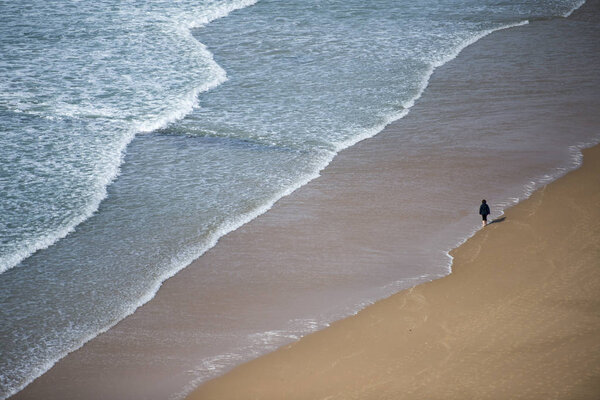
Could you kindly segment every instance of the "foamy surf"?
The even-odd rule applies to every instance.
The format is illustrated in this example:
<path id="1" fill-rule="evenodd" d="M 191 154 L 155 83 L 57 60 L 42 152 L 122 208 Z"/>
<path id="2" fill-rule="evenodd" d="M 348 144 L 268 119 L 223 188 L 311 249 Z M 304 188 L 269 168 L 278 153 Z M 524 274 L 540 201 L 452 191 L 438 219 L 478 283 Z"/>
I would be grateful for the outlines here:
<path id="1" fill-rule="evenodd" d="M 227 80 L 226 73 L 214 60 L 209 50 L 192 36 L 191 30 L 203 26 L 236 10 L 253 5 L 258 1 L 237 1 L 209 7 L 194 17 L 184 12 L 172 18 L 171 29 L 177 32 L 181 40 L 188 42 L 190 47 L 196 52 L 195 58 L 206 65 L 209 74 L 184 95 L 160 93 L 174 99 L 155 111 L 159 115 L 153 116 L 147 114 L 137 115 L 135 111 L 123 114 L 124 110 L 109 106 L 91 105 L 88 101 L 80 105 L 62 101 L 47 104 L 48 110 L 28 108 L 24 108 L 20 105 L 8 106 L 21 113 L 27 113 L 52 120 L 79 119 L 105 119 L 118 122 L 113 128 L 120 132 L 115 132 L 111 148 L 104 152 L 107 156 L 101 160 L 101 170 L 94 171 L 94 191 L 86 194 L 87 199 L 84 205 L 67 217 L 61 217 L 60 226 L 37 227 L 37 232 L 22 237 L 12 244 L 12 248 L 5 249 L 0 256 L 0 274 L 14 267 L 36 252 L 49 247 L 72 232 L 76 227 L 95 213 L 107 194 L 106 188 L 118 177 L 127 146 L 137 134 L 150 132 L 164 128 L 170 124 L 183 118 L 197 107 L 198 95 L 218 86 Z M 151 99 L 147 102 L 153 102 L 161 99 Z"/>

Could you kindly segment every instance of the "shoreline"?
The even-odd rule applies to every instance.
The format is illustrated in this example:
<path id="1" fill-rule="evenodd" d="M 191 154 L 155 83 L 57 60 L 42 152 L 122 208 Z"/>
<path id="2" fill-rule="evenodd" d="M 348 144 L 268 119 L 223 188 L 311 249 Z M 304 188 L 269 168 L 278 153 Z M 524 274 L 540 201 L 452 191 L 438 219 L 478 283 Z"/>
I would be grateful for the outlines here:
<path id="1" fill-rule="evenodd" d="M 419 370 L 401 365 L 409 360 L 423 363 L 423 355 L 408 357 L 414 346 L 432 347 L 426 340 L 403 347 L 397 344 L 397 336 L 387 334 L 387 340 L 383 346 L 374 343 L 386 336 L 385 329 L 373 325 L 393 325 L 394 332 L 404 336 L 402 343 L 407 345 L 406 329 L 410 336 L 429 320 L 429 315 L 421 312 L 425 296 L 415 292 L 434 286 L 447 284 L 445 288 L 432 290 L 442 299 L 438 306 L 451 299 L 453 289 L 451 279 L 467 280 L 467 287 L 472 289 L 474 284 L 464 277 L 463 264 L 475 265 L 489 231 L 477 231 L 448 252 L 452 268 L 450 275 L 403 290 L 361 310 L 357 314 L 335 322 L 326 328 L 306 336 L 273 352 L 238 366 L 224 375 L 204 383 L 189 395 L 186 400 L 243 398 L 278 399 L 283 397 L 294 399 L 325 398 L 458 398 L 494 398 L 498 395 L 525 398 L 594 398 L 600 395 L 600 342 L 597 338 L 600 331 L 600 319 L 588 312 L 585 316 L 594 322 L 586 328 L 594 333 L 584 332 L 580 341 L 573 347 L 578 347 L 580 359 L 572 367 L 562 366 L 543 378 L 545 387 L 534 378 L 519 379 L 516 389 L 507 387 L 515 384 L 515 369 L 520 367 L 519 363 L 528 363 L 521 373 L 530 374 L 541 366 L 527 359 L 530 355 L 525 351 L 518 361 L 512 360 L 515 346 L 526 347 L 529 343 L 507 344 L 508 350 L 495 348 L 492 352 L 504 352 L 505 364 L 512 363 L 510 367 L 496 367 L 495 374 L 490 373 L 487 381 L 472 378 L 468 384 L 459 380 L 467 375 L 464 369 L 455 374 L 453 365 L 445 368 L 443 383 L 431 388 L 432 382 L 440 379 L 440 371 L 426 372 L 433 376 L 422 378 L 426 371 L 437 366 L 421 365 Z M 509 218 L 512 224 L 523 224 L 523 219 L 535 215 L 545 194 L 558 188 L 576 186 L 579 178 L 579 193 L 585 186 L 600 188 L 600 145 L 587 143 L 568 147 L 573 154 L 573 168 L 557 168 L 557 176 L 548 176 L 533 183 L 524 200 L 515 200 L 514 205 L 503 205 L 502 214 L 484 229 L 502 229 L 500 223 Z M 600 278 L 597 273 L 590 281 L 579 278 L 580 285 L 596 286 L 586 291 L 593 294 L 585 299 L 587 304 L 578 311 L 583 314 L 595 303 L 599 301 Z M 452 334 L 446 325 L 437 321 L 437 331 L 443 330 L 444 340 L 439 340 L 437 351 L 451 351 L 445 339 Z M 539 330 L 535 334 L 522 329 L 521 334 L 535 336 L 540 343 L 558 333 Z M 600 190 L 587 190 L 587 205 L 592 207 L 600 197 Z M 556 351 L 548 345 L 540 352 L 542 360 Z M 594 257 L 587 255 L 587 271 L 593 273 Z M 388 352 L 401 353 L 402 360 L 387 358 L 383 360 Z M 586 246 L 597 244 L 600 236 L 597 229 L 592 240 Z M 459 315 L 469 313 L 456 306 L 453 310 Z M 588 218 L 592 221 L 600 217 L 600 213 L 596 212 Z M 403 327 L 392 321 L 398 317 L 403 319 Z M 533 291 L 541 290 L 540 283 L 533 283 Z M 555 323 L 552 316 L 544 321 L 551 326 Z M 562 223 L 569 219 L 568 213 L 562 213 Z M 557 363 L 568 361 L 569 355 L 564 355 Z M 390 370 L 395 368 L 401 374 L 392 376 Z M 518 284 L 514 277 L 505 286 Z M 476 367 L 470 369 L 469 374 L 478 374 Z M 577 200 L 567 191 L 569 201 Z M 504 387 L 496 381 L 505 378 Z M 581 8 L 582 4 L 565 17 L 569 16 Z M 529 313 L 530 316 L 539 311 L 538 307 Z M 570 298 L 568 291 L 562 290 L 564 295 Z M 493 336 L 482 340 L 498 340 Z M 430 305 L 432 314 L 437 305 Z M 480 363 L 480 369 L 488 366 L 484 363 Z M 593 3 L 597 14 L 598 2 Z M 532 298 L 539 300 L 539 292 Z M 536 378 L 541 380 L 542 376 L 537 372 Z M 548 279 L 542 287 L 551 284 Z M 578 290 L 576 284 L 569 289 Z M 537 276 L 543 273 L 538 267 Z M 548 214 L 547 204 L 543 214 Z M 588 367 L 579 368 L 583 363 Z"/>
<path id="2" fill-rule="evenodd" d="M 583 150 L 584 162 L 580 168 L 536 191 L 531 197 L 506 211 L 505 216 L 484 228 L 452 252 L 454 259 L 452 274 L 398 293 L 363 310 L 355 316 L 333 323 L 329 328 L 307 336 L 292 344 L 236 368 L 227 374 L 203 384 L 187 400 L 214 399 L 287 399 L 406 398 L 410 399 L 521 398 L 529 399 L 550 398 L 596 399 L 600 392 L 600 316 L 597 312 L 600 296 L 599 245 L 600 229 L 591 222 L 600 218 L 600 210 L 596 206 L 600 198 L 600 145 Z"/>
<path id="3" fill-rule="evenodd" d="M 150 314 L 146 313 L 146 317 L 142 316 L 141 318 L 138 316 L 134 316 L 133 318 L 129 318 L 127 323 L 123 324 L 120 323 L 121 326 L 114 329 L 118 332 L 117 333 L 113 332 L 108 335 L 112 335 L 110 341 L 111 339 L 113 343 L 108 343 L 108 342 L 105 337 L 102 341 L 101 339 L 99 344 L 97 340 L 92 340 L 92 342 L 96 342 L 92 347 L 90 350 L 89 348 L 83 352 L 83 354 L 79 354 L 78 356 L 72 357 L 68 356 L 67 358 L 74 358 L 74 361 L 69 361 L 68 360 L 66 369 L 63 372 L 64 375 L 65 372 L 67 376 L 75 370 L 76 366 L 77 365 L 81 363 L 82 358 L 85 359 L 86 355 L 94 354 L 96 351 L 100 350 L 101 355 L 105 351 L 114 352 L 115 350 L 115 339 L 118 344 L 119 340 L 116 340 L 114 335 L 118 334 L 119 329 L 121 329 L 121 333 L 125 332 L 127 337 L 128 334 L 130 338 L 132 333 L 127 330 L 128 329 L 123 329 L 123 325 L 132 324 L 132 322 L 135 326 L 137 320 L 139 325 L 141 323 L 147 324 L 147 322 L 145 323 L 143 319 L 148 317 L 148 315 L 152 316 L 156 316 L 156 309 L 157 311 L 156 305 L 153 306 L 147 307 L 141 307 L 146 309 L 150 308 Z M 300 196 L 300 203 L 304 201 L 313 194 L 315 190 L 318 192 L 322 190 L 323 190 L 323 186 L 321 186 L 317 185 L 315 188 L 315 185 L 311 185 L 311 188 L 307 189 L 302 189 L 303 192 L 310 192 L 306 195 Z M 266 216 L 262 216 L 258 219 L 264 220 L 267 219 L 267 220 L 271 219 L 271 221 L 266 224 L 272 227 L 268 229 L 272 228 L 276 221 L 273 221 L 273 217 L 270 215 L 264 215 Z M 286 204 L 288 204 L 287 207 L 289 207 L 289 204 L 295 202 L 293 201 L 298 201 L 297 199 L 293 200 L 289 200 L 283 199 L 281 201 Z M 172 294 L 167 294 L 167 300 L 160 300 L 162 301 L 166 301 L 173 300 L 173 294 L 171 293 Z M 47 383 L 50 382 L 50 385 L 56 378 L 56 376 L 54 377 L 49 377 Z M 232 240 L 226 239 L 230 243 L 225 246 L 231 246 L 231 243 L 236 241 L 234 240 L 236 239 Z M 177 305 L 182 303 L 177 301 L 175 303 L 174 309 L 177 309 Z M 175 284 L 171 289 L 166 289 L 167 290 L 176 290 L 173 288 L 178 288 Z M 165 307 L 161 305 L 159 301 L 158 309 L 163 308 Z M 211 261 L 205 261 L 204 265 L 209 265 Z M 119 348 L 119 346 L 132 346 L 125 344 L 122 345 L 120 344 L 116 347 Z M 389 262 L 393 262 L 394 261 L 390 256 L 390 258 Z M 93 370 L 94 369 L 90 367 L 90 372 L 91 374 Z M 238 238 L 237 240 L 239 240 L 240 235 L 236 234 Z M 338 166 L 339 162 L 334 161 Z M 164 371 L 161 371 L 160 374 L 164 374 Z M 248 228 L 242 228 L 242 230 L 246 230 Z M 95 385 L 91 384 L 89 386 L 93 387 Z M 292 205 L 292 208 L 297 206 L 296 205 Z M 162 354 L 164 355 L 168 354 L 166 352 Z M 165 285 L 169 284 L 165 281 Z M 42 382 L 42 387 L 43 389 L 44 385 Z M 271 211 L 270 210 L 267 214 L 271 213 Z M 180 280 L 183 279 L 187 279 L 185 278 L 180 278 Z M 166 290 L 164 288 L 163 287 L 162 291 Z M 152 307 L 155 307 L 153 312 Z M 186 275 L 189 277 L 190 273 Z M 278 209 L 281 206 L 277 206 Z M 183 311 L 187 312 L 187 309 Z M 86 348 L 87 345 L 83 347 Z M 75 352 L 80 353 L 80 351 Z M 274 231 L 277 233 L 277 230 Z M 190 307 L 188 304 L 188 308 Z M 198 266 L 195 267 L 198 268 Z M 169 320 L 169 318 L 166 319 Z M 152 377 L 149 378 L 152 379 Z M 367 146 L 362 146 L 365 147 Z M 297 197 L 299 196 L 294 196 Z M 222 238 L 225 239 L 227 238 Z M 143 350 L 146 351 L 148 350 Z"/>

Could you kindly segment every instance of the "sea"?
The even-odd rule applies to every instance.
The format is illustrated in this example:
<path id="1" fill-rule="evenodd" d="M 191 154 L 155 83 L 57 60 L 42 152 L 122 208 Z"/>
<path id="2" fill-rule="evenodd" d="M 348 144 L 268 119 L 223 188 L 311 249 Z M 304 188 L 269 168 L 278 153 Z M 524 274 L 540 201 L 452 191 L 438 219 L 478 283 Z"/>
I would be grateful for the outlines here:
<path id="1" fill-rule="evenodd" d="M 436 1 L 380 0 L 376 1 L 338 0 L 93 0 L 1 0 L 0 13 L 0 399 L 14 395 L 71 352 L 125 318 L 154 297 L 161 284 L 209 250 L 222 237 L 269 210 L 274 203 L 316 178 L 340 151 L 381 132 L 385 126 L 406 116 L 425 90 L 434 71 L 457 56 L 466 47 L 493 32 L 539 20 L 568 16 L 585 2 L 578 0 L 444 0 Z M 314 328 L 332 321 L 316 321 Z M 312 330 L 304 326 L 296 334 Z"/>

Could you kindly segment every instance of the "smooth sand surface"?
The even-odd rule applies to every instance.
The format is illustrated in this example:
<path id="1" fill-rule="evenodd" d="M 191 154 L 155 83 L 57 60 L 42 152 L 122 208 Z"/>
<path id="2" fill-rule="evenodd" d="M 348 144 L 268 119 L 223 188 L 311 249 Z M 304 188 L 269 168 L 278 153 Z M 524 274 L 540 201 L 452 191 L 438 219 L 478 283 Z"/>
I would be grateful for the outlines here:
<path id="1" fill-rule="evenodd" d="M 453 272 L 450 276 L 401 292 L 298 342 L 235 369 L 227 375 L 207 383 L 191 395 L 189 399 L 570 399 L 600 399 L 600 196 L 600 145 L 585 151 L 583 167 L 538 191 L 530 198 L 507 212 L 503 221 L 490 224 L 453 252 Z"/>

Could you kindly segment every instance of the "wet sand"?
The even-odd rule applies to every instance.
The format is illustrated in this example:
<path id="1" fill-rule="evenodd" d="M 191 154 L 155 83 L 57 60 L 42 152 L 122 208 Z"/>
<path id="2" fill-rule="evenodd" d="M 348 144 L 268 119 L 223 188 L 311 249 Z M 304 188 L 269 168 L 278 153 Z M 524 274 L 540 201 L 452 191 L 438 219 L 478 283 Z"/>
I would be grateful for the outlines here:
<path id="1" fill-rule="evenodd" d="M 225 327 L 252 335 L 265 329 L 279 332 L 291 316 L 308 320 L 316 314 L 324 318 L 351 312 L 346 305 L 360 306 L 362 299 L 385 296 L 401 289 L 447 274 L 447 252 L 479 226 L 476 210 L 482 197 L 491 201 L 493 214 L 512 203 L 510 196 L 522 196 L 527 183 L 572 167 L 570 146 L 588 138 L 597 138 L 600 125 L 600 88 L 598 25 L 598 2 L 590 2 L 568 19 L 554 19 L 494 33 L 464 50 L 457 59 L 438 69 L 423 96 L 407 116 L 376 136 L 340 153 L 319 178 L 277 203 L 270 211 L 220 240 L 217 246 L 164 284 L 155 298 L 120 323 L 62 360 L 13 398 L 18 399 L 107 399 L 164 399 L 177 395 L 226 368 L 261 354 L 250 352 L 238 359 L 230 355 L 235 343 L 219 333 Z M 500 360 L 508 345 L 520 362 L 503 364 L 522 374 L 527 364 L 533 377 L 544 372 L 526 361 L 530 351 L 518 346 L 544 347 L 537 341 L 491 342 L 487 322 L 473 325 L 479 349 L 467 357 L 453 340 L 468 330 L 459 317 L 479 304 L 464 303 L 445 340 L 436 326 L 419 335 L 401 329 L 422 329 L 425 314 L 428 320 L 441 313 L 420 303 L 422 289 L 458 279 L 465 289 L 478 289 L 478 271 L 461 273 L 458 264 L 451 276 L 400 294 L 406 301 L 404 318 L 390 312 L 377 323 L 383 327 L 401 318 L 398 346 L 409 343 L 409 352 L 398 347 L 381 348 L 381 352 L 409 358 L 425 372 L 431 362 L 446 365 L 439 355 L 448 355 L 480 367 L 474 354 Z M 338 374 L 336 366 L 347 365 L 333 354 L 293 350 L 294 357 L 315 357 L 323 362 L 313 373 L 334 365 L 327 382 L 349 390 L 346 399 L 359 386 L 367 391 L 369 383 L 354 376 L 366 376 L 386 391 L 374 392 L 374 398 L 396 397 L 396 386 L 386 386 L 382 379 L 389 375 L 417 393 L 423 381 L 398 378 L 392 365 L 388 375 L 377 369 L 379 352 L 370 361 L 357 355 L 366 364 L 348 364 L 350 369 Z M 292 390 L 298 398 L 314 398 L 309 373 L 300 373 L 297 381 L 277 386 L 265 376 L 248 382 L 250 392 L 271 387 L 283 390 L 273 398 L 288 398 Z M 544 285 L 544 273 L 532 271 L 523 278 L 520 266 L 498 269 L 497 283 L 479 288 L 490 295 L 507 286 L 537 282 Z M 567 324 L 568 331 L 559 330 L 547 341 L 567 342 L 589 331 L 587 327 Z M 211 390 L 241 372 L 281 355 L 280 351 L 207 384 L 201 390 Z M 512 229 L 519 219 L 509 213 L 506 221 L 489 227 L 469 243 L 495 232 Z M 351 318 L 298 343 L 295 350 L 347 324 L 368 325 Z M 509 307 L 499 311 L 498 318 L 508 324 L 522 309 Z M 572 356 L 596 378 L 598 366 L 577 353 Z M 448 387 L 447 393 L 469 394 L 466 382 Z M 292 341 L 294 337 L 281 335 L 261 351 Z M 483 317 L 503 304 L 482 303 Z M 197 293 L 198 282 L 211 282 L 213 290 Z M 589 354 L 598 354 L 597 342 L 588 337 Z M 324 345 L 349 356 L 348 349 L 329 343 Z M 528 308 L 523 304 L 521 323 L 527 328 Z M 285 265 L 286 275 L 276 276 L 277 265 Z M 576 307 L 581 301 L 575 298 L 561 307 Z M 503 371 L 489 369 L 488 382 Z M 559 357 L 555 359 L 556 366 L 573 364 Z M 374 332 L 376 341 L 392 327 Z M 380 309 L 394 302 L 393 298 L 377 304 Z M 462 370 L 464 382 L 471 374 L 470 367 Z M 591 303 L 582 303 L 583 310 L 593 310 Z M 513 386 L 500 380 L 496 386 L 501 394 L 501 385 Z M 504 300 L 517 304 L 515 295 Z M 437 381 L 436 371 L 426 379 Z M 578 375 L 577 380 L 585 382 L 587 375 Z M 213 355 L 209 366 L 202 362 Z M 396 156 L 402 146 L 404 157 Z"/>
<path id="2" fill-rule="evenodd" d="M 451 275 L 401 292 L 298 342 L 239 367 L 222 377 L 208 382 L 193 393 L 187 400 L 214 399 L 446 399 L 596 399 L 600 396 L 600 228 L 597 222 L 600 215 L 600 145 L 584 151 L 584 166 L 535 192 L 532 197 L 518 204 L 451 253 L 454 258 Z M 586 126 L 586 118 L 570 121 Z"/>
<path id="3" fill-rule="evenodd" d="M 600 145 L 586 151 L 582 168 L 536 192 L 531 198 L 510 209 L 502 220 L 489 225 L 453 252 L 453 273 L 449 276 L 402 292 L 365 309 L 356 316 L 340 321 L 323 331 L 306 337 L 294 344 L 238 368 L 221 378 L 212 381 L 199 388 L 189 399 L 572 399 L 598 399 L 600 395 L 600 227 Z"/>

